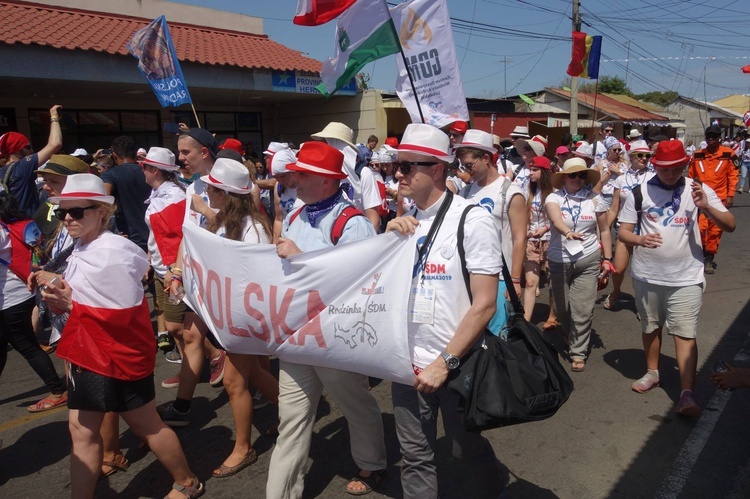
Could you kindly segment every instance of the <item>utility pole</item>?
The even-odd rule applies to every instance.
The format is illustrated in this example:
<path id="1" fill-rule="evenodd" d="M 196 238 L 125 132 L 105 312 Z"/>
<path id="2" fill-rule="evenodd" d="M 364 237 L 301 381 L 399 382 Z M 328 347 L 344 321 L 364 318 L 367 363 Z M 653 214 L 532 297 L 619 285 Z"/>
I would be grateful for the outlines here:
<path id="1" fill-rule="evenodd" d="M 626 60 L 625 75 L 625 86 L 628 87 L 629 73 L 629 62 L 630 44 L 630 40 L 627 40 L 625 43 L 627 50 Z"/>
<path id="2" fill-rule="evenodd" d="M 575 76 L 571 78 L 570 120 L 570 133 L 575 136 L 578 132 L 578 95 L 579 77 Z M 581 31 L 581 22 L 579 10 L 580 6 L 579 0 L 573 0 L 572 13 L 573 31 Z"/>

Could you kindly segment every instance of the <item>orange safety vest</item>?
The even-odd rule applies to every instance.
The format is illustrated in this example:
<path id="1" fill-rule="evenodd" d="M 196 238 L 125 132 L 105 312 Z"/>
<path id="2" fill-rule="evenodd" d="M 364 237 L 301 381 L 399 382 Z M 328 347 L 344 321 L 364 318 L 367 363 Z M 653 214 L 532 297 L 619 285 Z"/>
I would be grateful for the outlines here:
<path id="1" fill-rule="evenodd" d="M 739 178 L 739 173 L 733 162 L 734 151 L 730 148 L 725 146 L 719 146 L 718 150 L 711 154 L 706 148 L 695 152 L 689 166 L 688 173 L 688 177 L 698 180 L 712 188 L 723 202 L 727 197 L 733 197 Z"/>

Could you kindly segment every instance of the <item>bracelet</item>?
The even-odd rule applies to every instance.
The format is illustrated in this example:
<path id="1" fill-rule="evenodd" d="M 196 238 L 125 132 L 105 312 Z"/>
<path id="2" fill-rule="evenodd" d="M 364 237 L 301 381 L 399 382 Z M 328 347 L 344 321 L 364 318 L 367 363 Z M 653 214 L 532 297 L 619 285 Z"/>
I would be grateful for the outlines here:
<path id="1" fill-rule="evenodd" d="M 568 235 L 569 235 L 574 231 L 570 230 L 569 231 L 565 233 L 564 237 L 567 239 Z"/>
<path id="2" fill-rule="evenodd" d="M 172 277 L 172 280 L 174 280 L 182 284 L 184 284 L 184 282 L 181 276 L 178 276 L 176 275 Z"/>
<path id="3" fill-rule="evenodd" d="M 60 118 L 58 117 L 51 117 L 50 120 L 52 122 L 60 123 L 58 122 L 60 122 Z"/>
<path id="4" fill-rule="evenodd" d="M 169 265 L 168 270 L 174 274 L 174 273 L 178 273 L 182 274 L 182 269 L 177 267 L 170 266 Z"/>
<path id="5" fill-rule="evenodd" d="M 511 278 L 512 283 L 515 284 L 519 284 L 521 283 L 521 279 L 519 278 Z"/>

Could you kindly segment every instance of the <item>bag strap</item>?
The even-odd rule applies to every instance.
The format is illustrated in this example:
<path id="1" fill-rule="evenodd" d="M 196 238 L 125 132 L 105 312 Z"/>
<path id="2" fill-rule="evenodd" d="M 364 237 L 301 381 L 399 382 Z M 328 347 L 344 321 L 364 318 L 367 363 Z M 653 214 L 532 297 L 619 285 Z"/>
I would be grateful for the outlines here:
<path id="1" fill-rule="evenodd" d="M 345 207 L 335 220 L 331 232 L 331 239 L 333 246 L 336 246 L 342 235 L 346 225 L 351 218 L 358 216 L 364 216 L 364 214 L 354 206 L 349 206 Z"/>
<path id="2" fill-rule="evenodd" d="M 18 162 L 14 162 L 14 163 L 9 164 L 2 178 L 2 186 L 5 191 L 9 194 L 10 194 L 9 186 L 9 182 L 11 178 L 12 171 Z"/>
<path id="3" fill-rule="evenodd" d="M 631 192 L 633 193 L 635 208 L 637 215 L 637 225 L 639 231 L 640 227 L 642 218 L 642 207 L 643 201 L 642 184 L 638 184 L 633 188 Z"/>

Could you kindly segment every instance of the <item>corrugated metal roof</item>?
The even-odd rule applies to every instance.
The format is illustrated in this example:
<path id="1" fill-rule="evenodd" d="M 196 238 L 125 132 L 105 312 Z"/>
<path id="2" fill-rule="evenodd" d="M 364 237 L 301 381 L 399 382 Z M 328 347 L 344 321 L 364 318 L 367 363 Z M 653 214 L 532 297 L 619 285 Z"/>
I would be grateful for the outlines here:
<path id="1" fill-rule="evenodd" d="M 607 121 L 607 117 L 617 120 L 628 122 L 668 122 L 670 118 L 614 99 L 604 94 L 595 95 L 587 93 L 578 93 L 578 102 L 593 109 L 595 100 L 599 114 L 599 120 Z M 553 88 L 547 88 L 547 90 L 555 94 L 570 99 L 570 92 L 565 90 Z"/>

